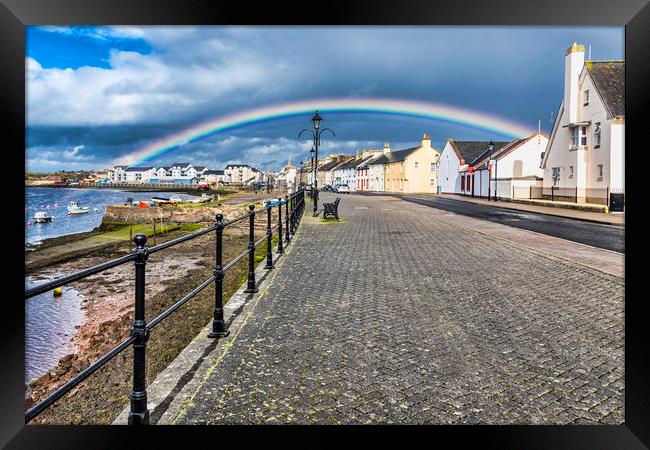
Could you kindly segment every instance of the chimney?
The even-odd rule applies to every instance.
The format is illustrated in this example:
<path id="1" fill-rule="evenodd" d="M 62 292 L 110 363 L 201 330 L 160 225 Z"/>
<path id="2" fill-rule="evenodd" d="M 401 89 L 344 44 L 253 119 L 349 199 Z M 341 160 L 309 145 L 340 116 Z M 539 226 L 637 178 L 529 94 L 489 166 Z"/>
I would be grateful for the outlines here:
<path id="1" fill-rule="evenodd" d="M 421 146 L 424 147 L 430 148 L 431 146 L 431 141 L 429 135 L 426 133 L 424 133 L 423 136 L 421 143 Z"/>
<path id="2" fill-rule="evenodd" d="M 585 50 L 583 45 L 580 45 L 574 42 L 565 52 L 565 72 L 564 95 L 564 107 L 568 114 L 569 123 L 574 123 L 578 121 L 578 109 L 580 96 L 578 79 L 584 65 L 584 54 Z"/>
<path id="3" fill-rule="evenodd" d="M 385 154 L 391 152 L 389 142 L 385 142 L 384 145 L 383 153 Z"/>

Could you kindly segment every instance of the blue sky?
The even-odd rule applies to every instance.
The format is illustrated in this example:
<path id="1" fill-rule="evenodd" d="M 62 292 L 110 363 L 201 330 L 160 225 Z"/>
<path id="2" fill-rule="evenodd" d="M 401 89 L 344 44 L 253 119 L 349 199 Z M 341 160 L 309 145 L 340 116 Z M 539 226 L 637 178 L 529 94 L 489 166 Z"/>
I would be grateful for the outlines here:
<path id="1" fill-rule="evenodd" d="M 276 103 L 327 97 L 389 98 L 437 102 L 491 114 L 537 128 L 537 115 L 556 112 L 562 97 L 565 49 L 574 41 L 591 47 L 593 60 L 624 59 L 624 28 L 548 27 L 197 27 L 176 26 L 126 27 L 56 27 L 28 27 L 26 59 L 27 121 L 27 170 L 42 171 L 103 168 L 119 157 L 197 123 L 232 113 Z M 308 116 L 239 129 L 188 145 L 152 163 L 158 165 L 182 160 L 217 168 L 233 162 L 249 162 L 263 169 L 279 169 L 291 155 L 293 161 L 304 159 L 310 143 L 297 141 L 297 130 L 310 125 Z M 323 139 L 323 150 L 352 153 L 363 148 L 379 148 L 388 140 L 394 149 L 415 145 L 425 131 L 431 135 L 434 146 L 442 147 L 447 138 L 501 140 L 505 137 L 479 129 L 430 120 L 359 114 L 328 114 L 326 124 L 337 131 L 336 139 Z M 552 123 L 546 121 L 541 127 L 548 132 Z"/>

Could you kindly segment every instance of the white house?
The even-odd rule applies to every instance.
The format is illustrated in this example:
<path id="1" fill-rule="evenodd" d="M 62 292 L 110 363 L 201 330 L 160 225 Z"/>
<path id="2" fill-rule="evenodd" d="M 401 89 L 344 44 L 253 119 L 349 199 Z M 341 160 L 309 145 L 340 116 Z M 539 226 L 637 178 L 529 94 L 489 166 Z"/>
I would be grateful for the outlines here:
<path id="1" fill-rule="evenodd" d="M 275 177 L 275 183 L 278 188 L 282 190 L 286 190 L 289 194 L 295 192 L 296 188 L 297 176 L 298 172 L 296 167 L 291 164 L 291 160 L 289 159 L 288 163 Z"/>
<path id="2" fill-rule="evenodd" d="M 222 184 L 225 179 L 225 174 L 224 170 L 212 170 L 206 169 L 208 170 L 202 171 L 201 180 L 206 182 L 209 184 Z"/>
<path id="3" fill-rule="evenodd" d="M 154 167 L 149 166 L 145 167 L 129 167 L 124 170 L 126 177 L 126 182 L 131 183 L 148 183 L 152 177 L 156 177 L 155 176 L 156 171 Z"/>
<path id="4" fill-rule="evenodd" d="M 335 184 L 348 185 L 351 191 L 354 191 L 356 188 L 356 166 L 362 162 L 363 158 L 353 158 L 338 166 L 334 170 Z"/>
<path id="5" fill-rule="evenodd" d="M 374 160 L 368 162 L 368 190 L 371 191 L 384 192 L 385 164 L 381 161 L 381 157 L 377 157 L 372 159 Z M 388 142 L 385 142 L 382 154 L 390 153 L 390 146 Z"/>
<path id="6" fill-rule="evenodd" d="M 357 158 L 362 158 L 361 162 L 356 166 L 355 181 L 355 190 L 360 191 L 369 191 L 369 164 L 374 161 L 380 158 L 383 154 L 382 150 L 364 150 L 357 153 Z"/>
<path id="7" fill-rule="evenodd" d="M 574 43 L 565 53 L 565 70 L 564 95 L 541 164 L 545 194 L 552 188 L 575 191 L 578 203 L 606 203 L 609 192 L 624 193 L 625 121 L 625 61 L 584 61 L 584 46 Z"/>
<path id="8" fill-rule="evenodd" d="M 341 184 L 341 172 L 336 170 L 345 164 L 350 161 L 350 157 L 346 155 L 338 155 L 337 159 L 331 163 L 331 166 L 324 167 L 323 172 L 324 174 L 323 185 L 330 185 Z"/>
<path id="9" fill-rule="evenodd" d="M 226 182 L 236 184 L 251 184 L 262 181 L 263 174 L 256 168 L 246 164 L 229 164 L 224 169 L 226 180 Z"/>
<path id="10" fill-rule="evenodd" d="M 109 182 L 126 182 L 126 172 L 125 172 L 128 167 L 127 165 L 118 165 L 108 171 L 108 178 Z"/>
<path id="11" fill-rule="evenodd" d="M 472 174 L 467 173 L 466 177 L 471 179 L 469 185 L 474 196 L 487 197 L 488 194 L 495 195 L 500 198 L 530 198 L 531 187 L 541 188 L 543 172 L 540 165 L 549 138 L 542 132 L 537 132 L 524 139 L 515 139 L 499 149 L 493 152 L 491 157 L 495 164 L 490 164 L 490 151 L 484 153 L 474 160 L 465 171 L 469 173 L 469 167 L 472 167 Z M 468 186 L 467 180 L 464 185 Z"/>
<path id="12" fill-rule="evenodd" d="M 469 169 L 470 164 L 487 151 L 489 147 L 489 141 L 459 141 L 449 138 L 441 154 L 438 167 L 438 173 L 440 193 L 447 194 L 472 194 L 472 180 L 466 176 Z M 494 153 L 509 143 L 504 141 L 494 142 Z"/>

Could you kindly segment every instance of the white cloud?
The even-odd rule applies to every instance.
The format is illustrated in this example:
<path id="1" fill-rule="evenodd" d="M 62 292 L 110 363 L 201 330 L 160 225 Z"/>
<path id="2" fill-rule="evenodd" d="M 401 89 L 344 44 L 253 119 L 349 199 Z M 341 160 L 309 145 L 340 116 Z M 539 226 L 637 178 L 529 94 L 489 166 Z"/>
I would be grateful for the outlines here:
<path id="1" fill-rule="evenodd" d="M 206 30 L 199 27 L 109 27 L 91 28 L 49 27 L 48 31 L 66 34 L 89 36 L 96 39 L 112 39 L 116 37 L 143 38 L 155 48 L 150 54 L 112 49 L 108 61 L 109 67 L 45 68 L 31 56 L 26 58 L 27 80 L 27 125 L 86 126 L 190 121 L 218 111 L 243 109 L 256 103 L 287 92 L 298 77 L 300 66 L 274 61 L 273 54 L 231 39 L 230 33 L 222 30 Z"/>

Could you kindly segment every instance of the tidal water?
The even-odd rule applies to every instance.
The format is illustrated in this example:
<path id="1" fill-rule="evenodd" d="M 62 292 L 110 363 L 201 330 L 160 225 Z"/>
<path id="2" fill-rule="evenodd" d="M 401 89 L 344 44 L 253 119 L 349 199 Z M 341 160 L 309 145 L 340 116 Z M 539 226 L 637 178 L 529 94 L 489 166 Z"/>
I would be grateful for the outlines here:
<path id="1" fill-rule="evenodd" d="M 72 352 L 71 339 L 75 332 L 75 327 L 82 324 L 84 320 L 84 313 L 81 307 L 82 298 L 73 288 L 63 287 L 63 295 L 56 297 L 49 291 L 25 300 L 25 383 L 28 384 L 56 366 L 60 358 Z M 49 280 L 43 280 L 34 281 L 31 277 L 26 277 L 26 289 Z"/>
<path id="2" fill-rule="evenodd" d="M 123 203 L 129 197 L 135 200 L 149 201 L 154 195 L 170 196 L 174 193 L 138 193 L 104 189 L 79 189 L 27 187 L 25 199 L 25 236 L 26 250 L 39 243 L 44 239 L 91 231 L 100 225 L 107 205 Z M 60 358 L 68 354 L 73 350 L 70 341 L 75 332 L 75 327 L 84 323 L 84 313 L 81 308 L 82 296 L 72 288 L 63 286 L 63 296 L 54 297 L 52 291 L 47 292 L 25 300 L 25 383 L 29 383 L 54 368 Z M 89 213 L 80 215 L 67 215 L 67 205 L 72 201 L 79 201 L 81 205 L 89 207 Z M 54 217 L 53 221 L 42 224 L 33 223 L 33 218 L 36 211 L 45 211 Z M 49 280 L 34 280 L 30 277 L 25 277 L 26 289 Z M 178 197 L 190 199 L 196 197 L 183 193 L 175 193 Z"/>
<path id="3" fill-rule="evenodd" d="M 124 203 L 127 198 L 132 198 L 137 201 L 149 201 L 154 195 L 171 196 L 173 193 L 141 193 L 104 189 L 47 188 L 43 187 L 26 187 L 25 208 L 25 243 L 33 245 L 40 243 L 43 239 L 90 231 L 100 225 L 107 205 Z M 88 214 L 72 215 L 67 215 L 67 207 L 70 201 L 79 201 L 82 206 L 89 206 Z M 40 224 L 33 221 L 34 214 L 38 211 L 44 211 L 55 217 L 51 222 Z M 197 198 L 194 196 L 182 193 L 176 193 L 180 197 L 186 199 Z"/>

